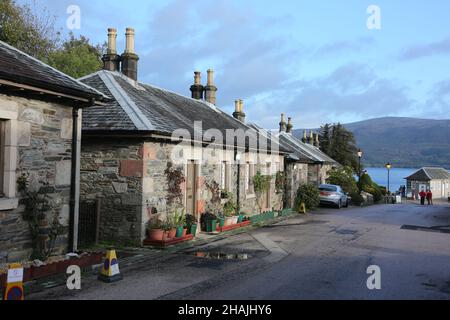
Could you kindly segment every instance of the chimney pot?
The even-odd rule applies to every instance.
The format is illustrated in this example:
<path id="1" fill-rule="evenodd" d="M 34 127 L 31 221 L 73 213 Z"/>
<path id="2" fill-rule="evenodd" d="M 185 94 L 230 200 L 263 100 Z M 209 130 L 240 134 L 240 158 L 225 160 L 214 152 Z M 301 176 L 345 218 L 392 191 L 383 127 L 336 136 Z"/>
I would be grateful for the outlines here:
<path id="1" fill-rule="evenodd" d="M 246 115 L 244 112 L 244 103 L 242 99 L 238 99 L 240 100 L 235 100 L 235 112 L 233 113 L 233 117 L 241 121 L 241 122 L 245 122 L 246 116 Z"/>
<path id="2" fill-rule="evenodd" d="M 137 82 L 138 68 L 138 63 L 139 57 L 135 53 L 135 32 L 133 28 L 127 28 L 125 33 L 126 37 L 126 48 L 124 52 L 121 57 L 122 63 L 122 73 L 131 79 Z"/>
<path id="3" fill-rule="evenodd" d="M 216 96 L 217 88 L 214 84 L 214 73 L 213 69 L 208 69 L 207 72 L 207 84 L 204 89 L 205 93 L 205 100 L 210 103 L 215 105 L 216 103 Z"/>
<path id="4" fill-rule="evenodd" d="M 287 133 L 292 133 L 293 126 L 292 123 L 292 119 L 290 116 L 288 119 L 288 122 L 286 130 Z"/>
<path id="5" fill-rule="evenodd" d="M 191 94 L 192 92 L 191 97 L 194 99 L 201 100 L 203 99 L 204 87 L 201 83 L 201 72 L 197 71 L 195 71 L 194 74 L 194 83 L 190 88 Z"/>
<path id="6" fill-rule="evenodd" d="M 108 46 L 106 54 L 104 54 L 102 58 L 103 64 L 103 69 L 105 70 L 114 71 L 118 71 L 120 68 L 120 57 L 117 53 L 116 42 L 117 34 L 117 30 L 114 28 L 108 28 Z"/>
<path id="7" fill-rule="evenodd" d="M 279 124 L 280 126 L 280 130 L 278 131 L 282 132 L 286 132 L 286 127 L 285 116 L 283 112 L 281 115 L 281 120 Z"/>

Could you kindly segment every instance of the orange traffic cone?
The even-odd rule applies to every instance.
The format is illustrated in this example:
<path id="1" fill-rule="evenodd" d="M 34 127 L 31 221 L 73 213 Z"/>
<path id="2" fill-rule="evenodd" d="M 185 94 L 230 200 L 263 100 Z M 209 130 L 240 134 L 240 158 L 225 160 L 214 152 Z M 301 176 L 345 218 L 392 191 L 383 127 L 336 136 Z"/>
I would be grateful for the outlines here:
<path id="1" fill-rule="evenodd" d="M 123 279 L 122 275 L 120 273 L 119 266 L 115 250 L 108 250 L 106 254 L 106 258 L 102 267 L 101 273 L 99 275 L 98 279 L 104 282 L 109 283 L 115 282 Z"/>

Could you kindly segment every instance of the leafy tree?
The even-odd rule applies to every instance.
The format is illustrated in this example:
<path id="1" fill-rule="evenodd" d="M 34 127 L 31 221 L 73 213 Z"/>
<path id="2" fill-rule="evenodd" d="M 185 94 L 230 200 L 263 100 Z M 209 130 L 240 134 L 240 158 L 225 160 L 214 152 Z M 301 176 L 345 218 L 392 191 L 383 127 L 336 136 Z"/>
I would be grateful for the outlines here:
<path id="1" fill-rule="evenodd" d="M 40 10 L 41 14 L 37 15 L 29 5 L 18 5 L 15 0 L 0 0 L 0 40 L 5 42 L 36 58 L 42 60 L 51 52 L 57 48 L 60 40 L 60 32 L 57 32 L 54 28 L 56 17 L 51 15 L 46 9 Z"/>
<path id="2" fill-rule="evenodd" d="M 104 46 L 98 45 L 94 46 L 89 43 L 89 39 L 83 36 L 76 38 L 73 33 L 70 33 L 69 39 L 64 42 L 61 48 L 49 54 L 48 61 L 47 59 L 48 64 L 65 73 L 75 78 L 78 78 L 97 71 L 102 68 L 101 58 L 104 50 Z"/>
<path id="3" fill-rule="evenodd" d="M 357 172 L 359 168 L 357 154 L 356 142 L 353 133 L 347 130 L 342 124 L 338 123 L 336 124 L 326 124 L 321 127 L 321 136 L 320 138 L 321 150 L 344 166 L 348 166 L 353 168 L 354 172 Z"/>
<path id="4" fill-rule="evenodd" d="M 353 174 L 353 169 L 348 166 L 339 168 L 329 171 L 329 176 L 326 181 L 327 183 L 341 186 L 344 191 L 350 194 L 358 191 L 358 187 Z"/>
<path id="5" fill-rule="evenodd" d="M 77 38 L 70 32 L 68 39 L 62 40 L 60 32 L 55 30 L 56 16 L 51 15 L 45 8 L 39 10 L 40 14 L 37 14 L 28 4 L 20 5 L 14 0 L 0 0 L 0 40 L 5 42 L 30 55 L 71 76 L 77 78 L 99 70 L 102 66 L 101 57 L 105 48 L 105 44 L 101 45 L 93 45 L 89 43 L 89 39 L 83 36 Z"/>

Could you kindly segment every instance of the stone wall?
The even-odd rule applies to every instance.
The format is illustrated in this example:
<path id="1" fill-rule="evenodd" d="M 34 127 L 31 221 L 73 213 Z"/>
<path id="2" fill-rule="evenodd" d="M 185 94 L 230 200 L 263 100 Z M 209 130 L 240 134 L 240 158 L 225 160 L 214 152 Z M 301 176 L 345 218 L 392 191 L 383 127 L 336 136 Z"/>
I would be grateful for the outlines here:
<path id="1" fill-rule="evenodd" d="M 0 95 L 0 119 L 9 122 L 9 129 L 12 137 L 6 153 L 13 160 L 8 166 L 16 168 L 11 172 L 15 175 L 11 181 L 17 204 L 7 210 L 0 210 L 0 262 L 13 262 L 28 259 L 31 252 L 32 244 L 28 223 L 21 218 L 25 207 L 20 202 L 21 196 L 16 189 L 16 179 L 23 174 L 28 175 L 29 189 L 47 195 L 49 200 L 49 210 L 45 213 L 50 224 L 55 219 L 64 226 L 68 227 L 71 174 L 72 109 L 66 106 L 42 101 Z M 54 254 L 66 252 L 68 244 L 67 232 L 57 238 Z"/>
<path id="2" fill-rule="evenodd" d="M 297 196 L 297 191 L 300 186 L 308 183 L 308 164 L 299 163 L 295 162 L 289 162 L 286 167 L 286 202 L 287 200 L 286 206 L 290 208 L 294 208 L 296 196 Z"/>
<path id="3" fill-rule="evenodd" d="M 143 165 L 143 142 L 139 140 L 113 137 L 97 139 L 85 137 L 82 142 L 81 155 L 80 186 L 80 202 L 95 200 L 101 201 L 99 234 L 101 242 L 116 242 L 126 244 L 140 244 L 141 238 L 141 231 L 143 203 L 142 189 Z"/>

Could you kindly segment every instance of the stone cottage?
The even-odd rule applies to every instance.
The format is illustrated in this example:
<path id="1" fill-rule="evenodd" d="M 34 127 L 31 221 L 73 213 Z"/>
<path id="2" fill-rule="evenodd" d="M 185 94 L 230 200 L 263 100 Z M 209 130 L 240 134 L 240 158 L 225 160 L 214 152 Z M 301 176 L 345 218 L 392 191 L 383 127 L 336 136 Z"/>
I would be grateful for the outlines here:
<path id="1" fill-rule="evenodd" d="M 449 185 L 450 181 L 450 175 L 448 171 L 443 168 L 431 167 L 423 167 L 411 175 L 405 178 L 408 181 L 406 186 L 408 197 L 412 197 L 413 195 L 417 198 L 420 191 L 425 190 L 423 191 L 431 190 L 433 194 L 433 198 L 438 199 L 447 199 L 450 195 L 450 189 Z"/>
<path id="2" fill-rule="evenodd" d="M 297 191 L 300 185 L 308 184 L 319 185 L 325 183 L 328 176 L 328 172 L 332 169 L 341 165 L 328 156 L 319 149 L 318 141 L 318 137 L 314 138 L 308 139 L 306 143 L 293 136 L 292 132 L 293 128 L 292 119 L 288 117 L 288 122 L 286 122 L 285 115 L 281 113 L 281 120 L 279 124 L 279 130 L 275 135 L 282 150 L 292 150 L 285 155 L 285 188 L 284 207 L 294 208 Z M 272 134 L 268 131 L 263 129 L 255 124 L 251 126 L 260 132 L 266 132 L 267 135 Z"/>
<path id="3" fill-rule="evenodd" d="M 0 262 L 16 262 L 30 257 L 33 247 L 44 250 L 49 244 L 48 231 L 54 226 L 58 225 L 60 234 L 55 241 L 55 253 L 68 252 L 76 247 L 76 224 L 78 205 L 78 150 L 80 146 L 81 110 L 106 98 L 103 94 L 23 53 L 5 43 L 0 42 L 0 216 Z M 18 179 L 28 182 L 28 191 L 37 192 L 40 196 L 44 196 L 48 205 L 39 212 L 39 234 L 33 238 L 28 223 L 25 219 L 27 211 L 23 202 L 25 194 L 18 189 Z"/>
<path id="4" fill-rule="evenodd" d="M 210 187 L 216 183 L 222 191 L 230 191 L 243 211 L 249 214 L 256 213 L 256 198 L 252 184 L 252 178 L 258 170 L 271 175 L 284 168 L 284 159 L 275 141 L 262 141 L 256 132 L 241 121 L 245 116 L 243 111 L 232 117 L 223 112 L 215 105 L 217 88 L 214 84 L 214 72 L 208 69 L 208 80 L 206 86 L 201 85 L 201 72 L 195 72 L 194 83 L 191 87 L 191 98 L 137 81 L 138 59 L 134 49 L 134 29 L 128 28 L 126 34 L 126 49 L 122 55 L 117 55 L 116 44 L 117 31 L 109 28 L 107 54 L 103 57 L 104 69 L 79 80 L 113 98 L 106 106 L 90 108 L 83 113 L 83 137 L 81 155 L 81 201 L 100 201 L 100 240 L 140 244 L 146 235 L 146 223 L 152 218 L 163 218 L 173 210 L 171 206 L 173 172 L 177 172 L 185 180 L 181 185 L 181 204 L 188 214 L 193 214 L 199 219 L 201 214 L 211 208 L 212 191 Z M 274 182 L 272 178 L 271 188 L 262 200 L 262 207 L 266 210 L 281 206 L 282 195 L 277 195 L 273 192 Z M 271 146 L 269 152 L 261 152 L 265 144 Z"/>

